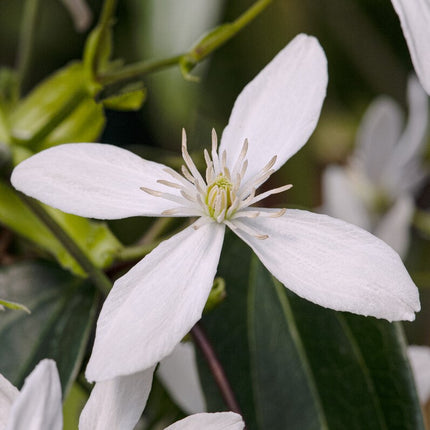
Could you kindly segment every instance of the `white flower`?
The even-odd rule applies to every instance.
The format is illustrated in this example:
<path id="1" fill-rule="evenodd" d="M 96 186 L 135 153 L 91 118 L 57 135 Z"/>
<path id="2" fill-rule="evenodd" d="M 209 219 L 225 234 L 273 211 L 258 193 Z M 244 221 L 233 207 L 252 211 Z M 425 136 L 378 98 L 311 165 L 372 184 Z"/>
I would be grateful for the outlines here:
<path id="1" fill-rule="evenodd" d="M 45 359 L 40 362 L 26 379 L 21 391 L 20 392 L 5 378 L 0 373 L 0 430 L 61 430 L 63 423 L 62 415 L 61 386 L 57 369 L 54 360 Z"/>
<path id="2" fill-rule="evenodd" d="M 420 402 L 424 406 L 430 398 L 430 347 L 426 346 L 411 345 L 407 348 L 407 352 L 410 362 Z"/>
<path id="3" fill-rule="evenodd" d="M 409 50 L 415 70 L 425 91 L 430 95 L 430 4 L 428 0 L 392 0 L 392 3 L 399 17 L 404 35 L 408 45 Z"/>
<path id="4" fill-rule="evenodd" d="M 428 123 L 428 97 L 415 77 L 410 77 L 408 84 L 409 117 L 405 126 L 401 109 L 395 101 L 385 96 L 379 97 L 370 105 L 363 118 L 357 137 L 356 149 L 346 167 L 331 166 L 326 169 L 323 176 L 323 188 L 324 210 L 327 214 L 343 219 L 370 231 L 390 245 L 402 256 L 406 253 L 409 241 L 409 229 L 414 210 L 414 202 L 413 195 L 426 173 L 421 166 L 422 153 L 426 142 Z"/>
<path id="5" fill-rule="evenodd" d="M 11 181 L 17 189 L 59 209 L 87 217 L 110 219 L 137 215 L 158 216 L 199 216 L 194 224 L 162 243 L 126 274 L 115 282 L 99 316 L 94 346 L 86 374 L 89 380 L 101 381 L 147 369 L 169 354 L 200 317 L 215 277 L 226 225 L 249 245 L 272 274 L 296 294 L 322 306 L 390 320 L 412 320 L 420 307 L 417 290 L 397 254 L 383 242 L 357 227 L 329 217 L 300 210 L 262 209 L 248 206 L 272 193 L 287 190 L 287 186 L 257 195 L 255 190 L 306 142 L 317 123 L 327 86 L 327 68 L 325 55 L 317 40 L 300 34 L 274 58 L 242 92 L 236 101 L 218 151 L 214 133 L 211 157 L 205 152 L 207 165 L 206 178 L 201 177 L 188 154 L 184 135 L 182 150 L 186 166 L 182 176 L 165 166 L 148 161 L 117 147 L 99 144 L 68 144 L 45 150 L 22 163 L 14 170 Z"/>
<path id="6" fill-rule="evenodd" d="M 108 381 L 97 382 L 91 393 L 90 397 L 80 416 L 79 430 L 100 430 L 113 429 L 130 430 L 134 428 L 139 419 L 146 404 L 151 389 L 154 367 L 132 375 L 118 377 Z M 240 415 L 232 412 L 222 413 L 201 413 L 192 415 L 169 426 L 164 430 L 243 430 L 244 424 Z"/>
<path id="7" fill-rule="evenodd" d="M 45 359 L 40 362 L 26 379 L 21 392 L 16 389 L 9 381 L 0 374 L 0 430 L 61 430 L 63 425 L 61 393 L 61 385 L 57 369 L 54 360 Z M 154 368 L 130 376 L 118 377 L 113 380 L 97 383 L 93 389 L 89 399 L 80 416 L 79 430 L 130 430 L 134 429 L 145 407 L 151 388 Z M 212 413 L 192 415 L 164 429 L 189 430 L 242 430 L 244 425 L 240 415 L 230 412 L 225 413 Z"/>

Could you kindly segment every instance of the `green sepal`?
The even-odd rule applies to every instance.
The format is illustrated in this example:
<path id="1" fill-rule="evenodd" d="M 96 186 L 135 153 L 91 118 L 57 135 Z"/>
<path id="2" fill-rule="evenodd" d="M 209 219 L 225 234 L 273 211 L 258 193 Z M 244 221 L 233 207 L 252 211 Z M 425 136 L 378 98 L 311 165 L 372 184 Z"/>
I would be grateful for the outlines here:
<path id="1" fill-rule="evenodd" d="M 11 114 L 9 119 L 12 141 L 17 144 L 27 146 L 33 151 L 37 152 L 51 146 L 69 142 L 82 142 L 95 140 L 101 132 L 105 123 L 103 108 L 93 100 L 89 90 L 90 82 L 81 62 L 74 62 L 61 69 L 43 81 L 23 100 L 19 104 Z"/>
<path id="2" fill-rule="evenodd" d="M 112 96 L 102 100 L 103 106 L 109 109 L 124 111 L 137 110 L 141 108 L 146 99 L 147 93 L 146 89 L 144 86 L 143 82 L 139 82 L 131 84 L 125 86 L 118 91 L 115 96 Z M 103 97 L 103 91 L 102 91 L 99 97 Z"/>
<path id="3" fill-rule="evenodd" d="M 107 68 L 112 52 L 112 41 L 113 37 L 112 32 L 112 20 L 110 22 L 104 25 L 99 25 L 93 29 L 87 39 L 84 50 L 83 60 L 84 68 L 89 75 L 91 80 L 96 81 L 99 72 Z"/>
<path id="4" fill-rule="evenodd" d="M 51 232 L 33 213 L 21 200 L 15 190 L 0 182 L 0 222 L 21 236 L 37 245 L 54 256 L 62 266 L 69 269 L 76 274 L 83 275 L 84 273 L 80 266 Z M 117 252 L 121 249 L 121 245 L 105 223 L 97 222 L 73 215 L 64 213 L 51 207 L 44 206 L 49 213 L 63 228 L 97 267 L 102 268 L 108 267 L 112 262 Z"/>

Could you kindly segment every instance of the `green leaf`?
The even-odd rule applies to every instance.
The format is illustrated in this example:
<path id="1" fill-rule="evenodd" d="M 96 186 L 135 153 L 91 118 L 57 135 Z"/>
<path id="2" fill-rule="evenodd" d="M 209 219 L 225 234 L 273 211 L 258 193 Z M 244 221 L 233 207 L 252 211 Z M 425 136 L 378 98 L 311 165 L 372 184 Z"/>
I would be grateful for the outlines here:
<path id="1" fill-rule="evenodd" d="M 328 429 L 332 430 L 349 429 L 383 430 L 394 429 L 424 429 L 420 407 L 405 350 L 405 344 L 400 324 L 391 324 L 385 321 L 325 309 L 300 298 L 289 291 L 274 278 L 239 240 L 230 237 L 224 248 L 224 254 L 218 272 L 226 281 L 228 297 L 220 307 L 204 318 L 204 324 L 223 364 L 240 403 L 249 429 L 294 430 Z M 205 388 L 211 410 L 221 407 L 218 395 L 205 369 L 203 373 Z"/>
<path id="2" fill-rule="evenodd" d="M 141 108 L 146 98 L 147 94 L 146 87 L 145 89 L 142 82 L 138 82 L 131 85 L 127 85 L 119 89 L 118 94 L 114 96 L 103 99 L 103 103 L 104 107 L 115 110 L 127 111 L 132 110 L 137 110 Z M 103 90 L 100 94 L 101 97 L 103 97 Z"/>
<path id="3" fill-rule="evenodd" d="M 33 242 L 56 257 L 62 266 L 82 275 L 83 271 L 58 240 L 21 200 L 13 189 L 0 182 L 0 222 L 25 238 Z M 121 247 L 121 245 L 105 223 L 92 221 L 74 215 L 66 214 L 58 210 L 44 206 L 51 215 L 67 232 L 77 243 L 96 266 L 100 268 L 108 267 Z"/>
<path id="4" fill-rule="evenodd" d="M 0 308 L 5 307 L 9 309 L 16 310 L 21 310 L 29 314 L 31 313 L 29 309 L 25 306 L 21 304 L 14 302 L 9 301 L 1 299 L 0 300 Z"/>
<path id="5" fill-rule="evenodd" d="M 0 269 L 0 294 L 24 304 L 33 310 L 31 315 L 16 312 L 6 311 L 0 315 L 0 372 L 17 387 L 21 387 L 25 378 L 42 358 L 51 358 L 56 361 L 62 383 L 63 393 L 67 393 L 80 368 L 92 325 L 95 319 L 97 303 L 95 289 L 88 283 L 60 269 L 55 265 L 42 262 L 24 262 Z"/>

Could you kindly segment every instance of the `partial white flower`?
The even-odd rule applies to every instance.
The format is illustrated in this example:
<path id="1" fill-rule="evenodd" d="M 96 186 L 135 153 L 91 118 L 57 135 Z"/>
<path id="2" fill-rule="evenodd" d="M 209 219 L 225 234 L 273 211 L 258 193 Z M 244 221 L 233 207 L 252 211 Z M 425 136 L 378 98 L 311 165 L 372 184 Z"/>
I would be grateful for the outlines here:
<path id="1" fill-rule="evenodd" d="M 157 375 L 168 392 L 177 405 L 181 407 L 183 411 L 189 414 L 193 414 L 201 412 L 206 412 L 206 404 L 198 373 L 195 349 L 193 343 L 189 342 L 181 342 L 175 348 L 172 353 L 161 361 L 157 370 Z"/>
<path id="2" fill-rule="evenodd" d="M 430 95 L 430 4 L 428 0 L 392 0 L 392 3 L 399 17 L 404 36 L 407 42 L 409 50 L 415 70 L 425 91 Z"/>
<path id="3" fill-rule="evenodd" d="M 85 0 L 61 0 L 61 1 L 69 12 L 72 18 L 75 28 L 77 32 L 82 32 L 86 31 L 91 24 L 92 18 L 92 13 Z"/>
<path id="4" fill-rule="evenodd" d="M 410 361 L 419 397 L 420 401 L 422 405 L 426 404 L 430 398 L 430 348 L 427 346 L 422 346 L 412 345 L 407 348 L 408 357 Z"/>
<path id="5" fill-rule="evenodd" d="M 360 228 L 329 217 L 298 210 L 273 209 L 267 210 L 250 206 L 272 194 L 287 190 L 290 184 L 258 195 L 256 190 L 278 169 L 305 144 L 316 125 L 325 95 L 327 82 L 327 66 L 324 52 L 315 38 L 300 34 L 275 57 L 238 96 L 218 150 L 216 134 L 212 135 L 212 150 L 204 153 L 207 166 L 204 177 L 199 172 L 188 154 L 185 133 L 181 147 L 185 164 L 181 175 L 166 166 L 148 161 L 120 148 L 101 144 L 71 144 L 54 147 L 27 159 L 14 170 L 11 180 L 16 189 L 64 211 L 87 217 L 110 219 L 138 215 L 167 216 L 196 216 L 198 220 L 180 233 L 163 242 L 125 275 L 116 281 L 99 316 L 94 346 L 86 374 L 89 380 L 101 381 L 142 371 L 166 357 L 200 318 L 215 276 L 226 225 L 251 246 L 266 267 L 289 289 L 313 302 L 333 309 L 393 320 L 412 320 L 420 307 L 418 292 L 397 254 L 383 242 Z"/>
<path id="6" fill-rule="evenodd" d="M 79 424 L 79 430 L 102 430 L 111 429 L 132 430 L 137 423 L 145 407 L 151 389 L 154 367 L 141 372 L 126 376 L 120 376 L 111 380 L 97 382 L 81 414 Z M 173 424 L 164 430 L 189 430 L 242 430 L 244 426 L 241 416 L 232 412 L 222 413 L 202 413 L 190 416 Z"/>
<path id="7" fill-rule="evenodd" d="M 409 241 L 409 229 L 414 210 L 414 201 L 413 196 L 426 174 L 421 164 L 428 126 L 428 98 L 415 77 L 410 77 L 408 84 L 409 117 L 405 125 L 401 110 L 397 103 L 385 96 L 376 99 L 369 107 L 364 116 L 357 135 L 356 149 L 346 167 L 329 166 L 323 174 L 323 188 L 324 210 L 327 214 L 343 219 L 370 231 L 390 245 L 402 256 L 406 253 Z"/>
<path id="8" fill-rule="evenodd" d="M 54 361 L 49 359 L 45 359 L 40 362 L 26 379 L 21 391 L 20 392 L 0 374 L 0 429 L 9 430 L 61 430 L 63 424 L 62 415 L 61 386 L 57 369 Z"/>

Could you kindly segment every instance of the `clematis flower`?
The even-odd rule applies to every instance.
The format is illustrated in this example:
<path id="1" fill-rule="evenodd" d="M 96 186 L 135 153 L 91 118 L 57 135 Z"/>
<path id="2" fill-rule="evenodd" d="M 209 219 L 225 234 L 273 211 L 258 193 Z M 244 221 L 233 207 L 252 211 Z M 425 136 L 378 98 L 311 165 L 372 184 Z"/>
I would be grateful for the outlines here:
<path id="1" fill-rule="evenodd" d="M 102 430 L 111 429 L 132 430 L 137 423 L 145 406 L 151 389 L 154 367 L 132 375 L 118 377 L 108 381 L 97 382 L 80 416 L 79 430 Z M 242 430 L 244 426 L 241 416 L 232 412 L 220 412 L 218 413 L 201 413 L 192 415 L 169 426 L 164 430 Z"/>
<path id="2" fill-rule="evenodd" d="M 430 3 L 426 0 L 392 0 L 393 6 L 399 17 L 401 25 L 409 50 L 415 70 L 425 91 L 430 95 Z"/>
<path id="3" fill-rule="evenodd" d="M 296 294 L 322 306 L 390 320 L 412 320 L 420 307 L 417 290 L 397 254 L 383 242 L 360 228 L 327 216 L 294 209 L 265 209 L 250 206 L 272 194 L 287 190 L 290 184 L 257 195 L 257 189 L 296 152 L 304 145 L 316 125 L 326 91 L 327 67 L 325 55 L 317 40 L 306 35 L 299 35 L 280 52 L 244 89 L 236 101 L 228 124 L 223 133 L 219 149 L 215 132 L 213 132 L 211 153 L 205 151 L 206 173 L 204 178 L 198 171 L 187 151 L 186 137 L 183 133 L 182 152 L 185 164 L 181 175 L 168 167 L 148 161 L 117 147 L 99 144 L 69 144 L 51 148 L 28 159 L 15 168 L 11 180 L 16 189 L 62 210 L 87 217 L 110 219 L 139 215 L 156 216 L 199 217 L 195 223 L 162 243 L 126 274 L 116 281 L 104 304 L 98 320 L 95 342 L 86 373 L 87 379 L 99 381 L 139 372 L 152 366 L 170 353 L 183 337 L 200 318 L 216 272 L 226 226 L 249 245 L 272 274 Z"/>
<path id="4" fill-rule="evenodd" d="M 16 388 L 5 378 L 0 373 L 0 430 L 61 430 L 63 423 L 62 415 L 61 386 L 57 369 L 54 360 L 45 359 L 40 362 L 26 379 L 21 391 Z"/>
<path id="5" fill-rule="evenodd" d="M 74 26 L 77 32 L 82 32 L 86 31 L 91 24 L 92 18 L 92 13 L 90 9 L 85 0 L 61 0 L 62 2 L 69 12 L 72 18 Z"/>
<path id="6" fill-rule="evenodd" d="M 21 392 L 0 374 L 0 430 L 61 430 L 63 425 L 61 393 L 61 385 L 55 362 L 49 359 L 43 359 L 26 379 Z M 134 429 L 145 407 L 151 388 L 154 368 L 133 375 L 102 382 L 96 384 L 80 416 L 79 430 L 107 430 L 112 429 L 130 430 Z M 203 413 L 190 416 L 169 426 L 164 430 L 199 430 L 203 428 L 210 430 L 243 430 L 244 424 L 239 414 L 229 412 L 223 413 Z"/>
<path id="7" fill-rule="evenodd" d="M 402 256 L 406 253 L 409 241 L 409 228 L 414 212 L 414 200 L 413 195 L 425 177 L 426 173 L 421 164 L 428 128 L 428 97 L 415 77 L 409 77 L 408 88 L 409 117 L 405 126 L 401 109 L 395 101 L 385 96 L 380 97 L 371 104 L 365 114 L 357 135 L 356 149 L 346 167 L 328 166 L 323 175 L 323 188 L 324 210 L 328 215 L 334 216 L 357 225 L 373 233 L 391 246 Z"/>

